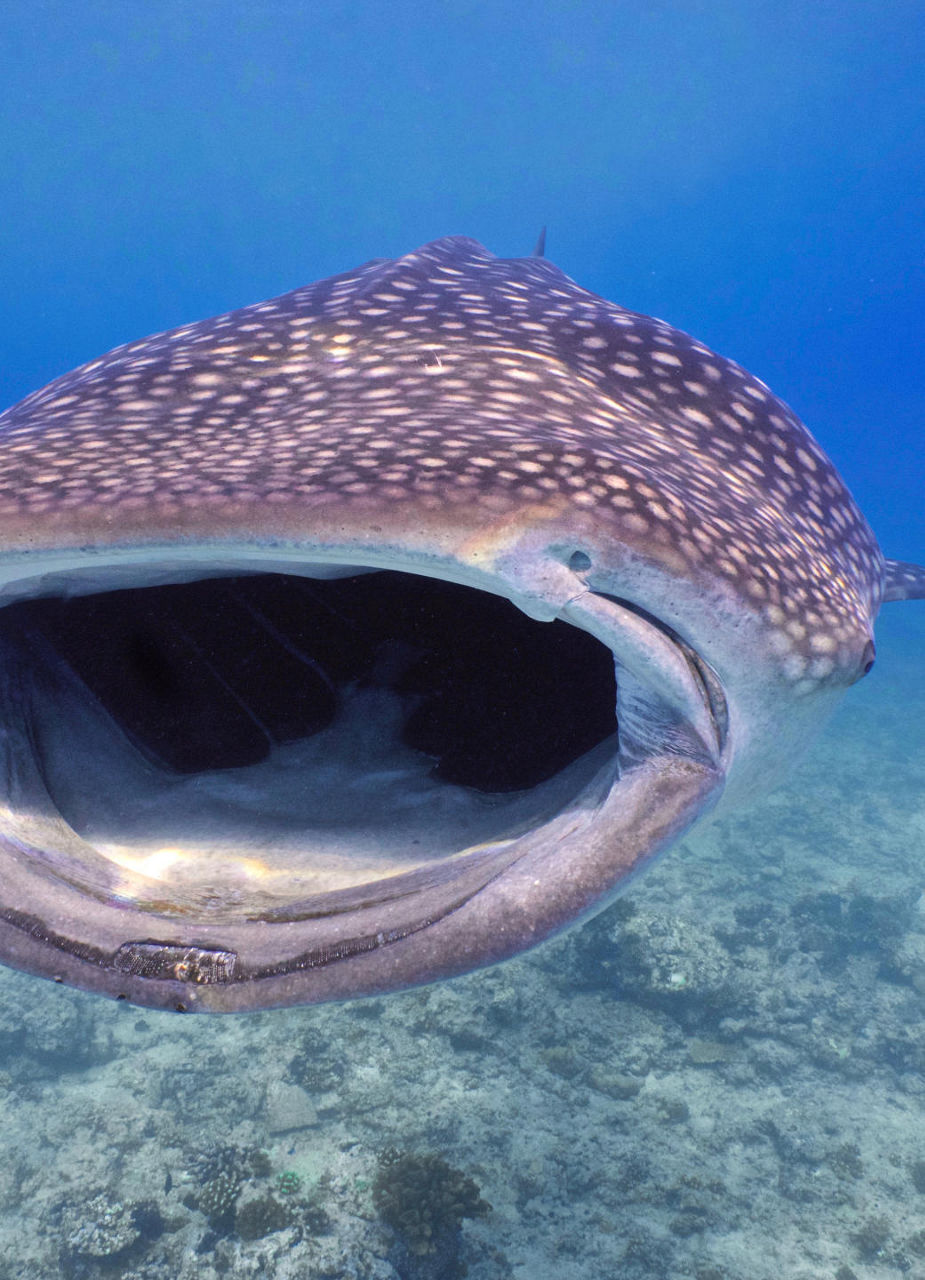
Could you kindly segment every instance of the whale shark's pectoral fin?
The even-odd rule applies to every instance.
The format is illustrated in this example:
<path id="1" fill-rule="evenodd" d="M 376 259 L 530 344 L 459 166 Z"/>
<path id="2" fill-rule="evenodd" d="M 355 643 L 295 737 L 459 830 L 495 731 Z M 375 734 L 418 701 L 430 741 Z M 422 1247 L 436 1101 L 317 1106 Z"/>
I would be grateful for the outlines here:
<path id="1" fill-rule="evenodd" d="M 911 599 L 925 599 L 925 567 L 912 563 L 893 560 L 886 560 L 884 572 L 884 589 L 883 598 L 884 602 Z"/>

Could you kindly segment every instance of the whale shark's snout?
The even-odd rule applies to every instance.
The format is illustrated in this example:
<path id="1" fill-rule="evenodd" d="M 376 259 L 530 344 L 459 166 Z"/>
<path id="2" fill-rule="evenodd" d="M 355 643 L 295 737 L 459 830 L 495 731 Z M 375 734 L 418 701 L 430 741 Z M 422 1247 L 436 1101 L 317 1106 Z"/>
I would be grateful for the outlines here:
<path id="1" fill-rule="evenodd" d="M 842 693 L 873 661 L 872 624 L 882 597 L 921 594 L 918 568 L 886 569 L 875 540 L 831 464 L 799 421 L 752 376 L 666 324 L 602 301 L 541 259 L 498 260 L 473 241 L 453 237 L 221 317 L 127 345 L 52 383 L 0 417 L 0 959 L 28 970 L 150 1006 L 232 1011 L 382 992 L 459 973 L 515 954 L 604 906 L 639 869 L 709 811 L 772 781 Z"/>

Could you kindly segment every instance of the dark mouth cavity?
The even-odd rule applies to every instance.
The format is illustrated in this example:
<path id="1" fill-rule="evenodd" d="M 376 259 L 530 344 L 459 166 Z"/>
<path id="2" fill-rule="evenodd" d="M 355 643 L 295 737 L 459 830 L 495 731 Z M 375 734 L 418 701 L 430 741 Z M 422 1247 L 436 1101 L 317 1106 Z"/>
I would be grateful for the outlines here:
<path id="1" fill-rule="evenodd" d="M 535 622 L 502 597 L 444 581 L 399 572 L 379 571 L 333 580 L 271 574 L 206 579 L 183 584 L 110 591 L 86 596 L 24 600 L 2 611 L 8 624 L 42 637 L 96 697 L 136 748 L 155 765 L 180 775 L 248 766 L 264 760 L 274 747 L 310 737 L 334 722 L 346 693 L 358 687 L 383 688 L 401 696 L 405 713 L 402 742 L 434 759 L 432 774 L 443 781 L 491 794 L 535 788 L 616 732 L 614 657 L 597 639 L 569 624 Z"/>

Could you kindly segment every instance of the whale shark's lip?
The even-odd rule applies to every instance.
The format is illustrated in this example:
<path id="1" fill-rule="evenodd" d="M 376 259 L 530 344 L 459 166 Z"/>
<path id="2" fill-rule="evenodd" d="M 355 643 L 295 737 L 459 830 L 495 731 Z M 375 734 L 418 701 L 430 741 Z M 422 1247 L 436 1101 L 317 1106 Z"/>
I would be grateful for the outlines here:
<path id="1" fill-rule="evenodd" d="M 597 909 L 712 804 L 723 785 L 727 719 L 720 681 L 687 641 L 638 603 L 588 588 L 580 560 L 543 568 L 545 600 L 525 597 L 523 584 L 448 558 L 422 563 L 389 550 L 357 561 L 356 548 L 201 545 L 55 550 L 7 560 L 0 573 L 0 642 L 5 667 L 0 915 L 0 958 L 28 970 L 142 1004 L 175 1009 L 230 1011 L 385 992 L 489 964 L 521 951 Z M 521 649 L 531 673 L 521 689 L 509 673 Z M 173 721 L 144 709 L 176 698 Z M 209 732 L 190 732 L 203 715 Z"/>

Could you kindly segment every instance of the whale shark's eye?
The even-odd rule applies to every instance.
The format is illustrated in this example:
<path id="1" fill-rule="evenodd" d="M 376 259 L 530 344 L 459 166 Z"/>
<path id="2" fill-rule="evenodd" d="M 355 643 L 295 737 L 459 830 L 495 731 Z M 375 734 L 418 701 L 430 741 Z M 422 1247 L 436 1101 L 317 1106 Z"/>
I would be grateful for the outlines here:
<path id="1" fill-rule="evenodd" d="M 875 645 L 871 639 L 866 645 L 862 655 L 861 666 L 861 676 L 866 676 L 872 669 L 875 664 Z"/>

